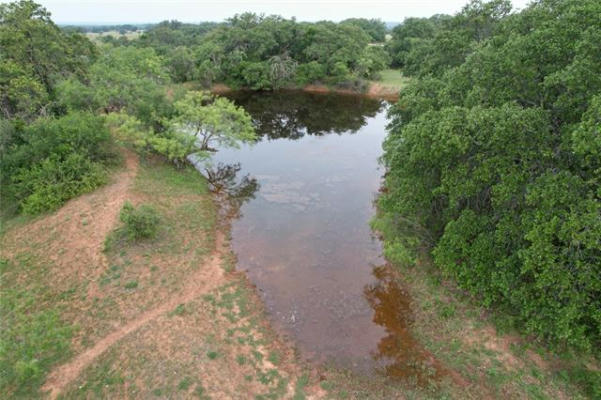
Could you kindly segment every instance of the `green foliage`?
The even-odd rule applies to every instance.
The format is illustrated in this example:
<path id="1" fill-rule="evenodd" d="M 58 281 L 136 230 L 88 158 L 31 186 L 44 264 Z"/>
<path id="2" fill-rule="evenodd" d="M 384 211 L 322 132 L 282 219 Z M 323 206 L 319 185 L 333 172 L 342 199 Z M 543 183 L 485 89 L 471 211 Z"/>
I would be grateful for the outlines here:
<path id="1" fill-rule="evenodd" d="M 114 139 L 119 143 L 129 145 L 139 150 L 144 150 L 148 147 L 149 138 L 153 136 L 153 131 L 145 125 L 137 118 L 122 111 L 120 112 L 113 112 L 105 115 L 106 126 L 109 128 Z"/>
<path id="2" fill-rule="evenodd" d="M 238 147 L 240 143 L 251 143 L 257 139 L 250 116 L 244 110 L 225 98 L 213 96 L 205 92 L 191 91 L 186 94 L 184 98 L 176 102 L 174 106 L 176 113 L 174 117 L 167 122 L 169 129 L 161 135 L 154 136 L 148 140 L 154 150 L 179 164 L 183 163 L 189 155 L 194 155 L 203 158 L 209 157 L 210 152 L 217 151 L 210 146 L 225 147 Z"/>
<path id="3" fill-rule="evenodd" d="M 183 23 L 178 21 L 164 21 L 146 29 L 137 41 L 136 46 L 141 47 L 151 47 L 159 54 L 168 58 L 171 50 L 179 47 L 192 48 L 202 43 L 203 37 L 218 25 L 215 23 L 209 22 L 205 22 L 198 24 Z"/>
<path id="4" fill-rule="evenodd" d="M 15 198 L 25 213 L 34 214 L 55 209 L 71 198 L 85 192 L 92 190 L 106 181 L 105 165 L 112 163 L 116 158 L 112 149 L 110 135 L 101 118 L 88 113 L 74 112 L 59 118 L 40 118 L 28 126 L 2 130 L 4 144 L 2 151 L 2 175 L 4 180 L 3 195 L 9 198 Z"/>
<path id="5" fill-rule="evenodd" d="M 311 83 L 319 83 L 323 81 L 326 76 L 326 70 L 325 66 L 321 64 L 316 61 L 312 61 L 307 63 L 301 64 L 297 67 L 296 74 L 296 81 L 302 85 L 305 85 Z"/>
<path id="6" fill-rule="evenodd" d="M 120 213 L 120 219 L 124 224 L 125 231 L 130 240 L 146 239 L 155 237 L 158 231 L 160 220 L 158 213 L 153 207 L 143 204 L 136 208 L 131 203 L 127 202 L 123 206 Z M 137 287 L 137 281 L 132 287 Z"/>
<path id="7" fill-rule="evenodd" d="M 354 18 L 350 18 L 344 20 L 339 23 L 342 25 L 349 25 L 358 27 L 362 29 L 365 33 L 369 35 L 371 41 L 376 42 L 385 42 L 386 30 L 387 32 L 386 24 L 379 19 Z"/>
<path id="8" fill-rule="evenodd" d="M 397 26 L 392 30 L 391 39 L 386 46 L 392 57 L 392 65 L 396 67 L 403 67 L 406 63 L 407 57 L 409 52 L 423 40 L 432 38 L 437 27 L 440 24 L 441 16 L 435 16 L 430 18 L 406 18 L 403 23 Z"/>
<path id="9" fill-rule="evenodd" d="M 61 320 L 59 310 L 55 308 L 38 308 L 45 295 L 44 289 L 41 285 L 24 288 L 18 287 L 11 276 L 18 267 L 20 270 L 32 268 L 28 265 L 15 265 L 5 260 L 0 260 L 0 279 L 2 283 L 0 287 L 0 318 L 2 322 L 2 333 L 0 337 L 0 389 L 6 398 L 33 398 L 37 396 L 37 391 L 43 382 L 46 374 L 52 365 L 68 356 L 73 328 Z"/>
<path id="10" fill-rule="evenodd" d="M 593 0 L 545 1 L 534 3 L 520 13 L 509 15 L 506 1 L 472 2 L 456 16 L 437 20 L 412 20 L 395 32 L 420 36 L 400 44 L 409 46 L 401 58 L 406 70 L 423 77 L 410 83 L 391 112 L 390 134 L 385 143 L 384 162 L 388 170 L 384 192 L 379 200 L 381 214 L 374 226 L 385 231 L 385 254 L 400 262 L 412 262 L 419 247 L 426 244 L 432 251 L 434 263 L 487 306 L 505 309 L 523 330 L 556 343 L 587 349 L 598 348 L 601 340 L 601 192 L 599 186 L 601 175 L 601 100 L 599 48 L 601 4 Z"/>
<path id="11" fill-rule="evenodd" d="M 179 46 L 169 50 L 166 56 L 166 65 L 168 65 L 171 77 L 174 82 L 184 82 L 193 80 L 195 77 L 195 60 L 193 52 L 189 47 Z"/>
<path id="12" fill-rule="evenodd" d="M 362 57 L 358 60 L 356 70 L 359 77 L 370 79 L 377 77 L 377 73 L 387 68 L 391 61 L 389 54 L 383 47 L 377 46 L 367 46 L 364 50 Z"/>
<path id="13" fill-rule="evenodd" d="M 101 49 L 101 53 L 98 59 L 90 68 L 89 75 L 89 84 L 86 85 L 72 78 L 57 85 L 57 94 L 62 105 L 68 109 L 73 110 L 83 109 L 91 111 L 102 110 L 108 112 L 124 110 L 130 114 L 135 116 L 146 124 L 155 124 L 170 113 L 170 105 L 167 100 L 162 85 L 168 81 L 168 73 L 165 67 L 163 58 L 157 55 L 152 48 L 118 47 L 107 46 Z"/>
<path id="14" fill-rule="evenodd" d="M 231 18 L 227 23 L 216 28 L 208 33 L 196 51 L 198 70 L 198 76 L 205 84 L 209 85 L 216 81 L 222 81 L 234 87 L 245 87 L 255 89 L 275 89 L 289 85 L 322 82 L 334 84 L 372 75 L 388 65 L 387 57 L 367 45 L 373 34 L 383 41 L 382 25 L 381 21 L 359 19 L 349 20 L 339 24 L 324 21 L 316 23 L 298 23 L 294 20 L 287 20 L 277 16 L 262 17 L 248 12 Z"/>
<path id="15" fill-rule="evenodd" d="M 21 208 L 24 213 L 34 215 L 46 211 L 55 209 L 62 205 L 65 201 L 78 195 L 92 190 L 106 182 L 106 173 L 100 165 L 91 161 L 81 154 L 69 154 L 64 160 L 54 155 L 27 169 L 21 169 L 14 177 L 14 181 L 17 188 L 17 196 L 22 199 Z"/>
<path id="16" fill-rule="evenodd" d="M 75 32 L 69 34 L 62 31 L 50 20 L 50 15 L 45 8 L 29 0 L 0 4 L 0 113 L 4 118 L 19 118 L 29 121 L 42 114 L 48 114 L 48 102 L 52 100 L 54 88 L 58 80 L 71 76 L 79 79 L 85 76 L 87 66 L 94 60 L 95 52 L 93 44 L 79 33 Z"/>
<path id="17" fill-rule="evenodd" d="M 430 74 L 440 74 L 448 68 L 460 65 L 479 43 L 494 35 L 499 27 L 499 22 L 508 15 L 511 9 L 511 3 L 507 0 L 493 0 L 489 1 L 473 0 L 463 8 L 461 12 L 452 17 L 437 15 L 430 18 L 409 18 L 393 30 L 392 39 L 387 45 L 393 59 L 393 65 L 402 67 L 406 75 L 426 76 Z"/>

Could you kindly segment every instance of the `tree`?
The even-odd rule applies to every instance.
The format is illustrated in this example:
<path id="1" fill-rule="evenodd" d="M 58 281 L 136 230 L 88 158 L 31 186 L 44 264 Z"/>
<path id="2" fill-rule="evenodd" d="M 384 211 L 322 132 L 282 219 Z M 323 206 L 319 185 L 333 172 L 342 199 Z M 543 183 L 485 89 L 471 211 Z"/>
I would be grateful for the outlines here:
<path id="1" fill-rule="evenodd" d="M 70 109 L 79 109 L 83 108 L 92 111 L 100 109 L 106 112 L 125 110 L 130 114 L 134 115 L 147 124 L 156 124 L 170 112 L 170 106 L 166 98 L 163 84 L 169 81 L 169 76 L 162 57 L 158 56 L 152 48 L 120 47 L 107 46 L 101 49 L 101 53 L 98 59 L 90 68 L 88 85 L 72 78 L 59 84 L 57 90 L 60 101 L 64 106 Z"/>
<path id="2" fill-rule="evenodd" d="M 435 265 L 486 306 L 507 310 L 517 327 L 559 345 L 571 345 L 584 349 L 598 348 L 601 341 L 601 180 L 601 119 L 599 51 L 601 3 L 594 0 L 540 0 L 517 14 L 510 14 L 507 1 L 498 0 L 489 2 L 472 1 L 462 12 L 443 21 L 430 37 L 414 39 L 405 59 L 404 69 L 420 76 L 401 92 L 399 103 L 391 111 L 390 133 L 385 142 L 383 159 L 387 169 L 385 188 L 378 202 L 382 211 L 376 225 L 387 230 L 386 256 L 399 260 L 414 260 L 417 248 L 426 244 L 431 251 Z"/>
<path id="3" fill-rule="evenodd" d="M 207 86 L 219 80 L 235 88 L 245 87 L 256 90 L 275 89 L 289 85 L 310 83 L 318 80 L 332 84 L 345 84 L 358 78 L 372 75 L 386 66 L 381 62 L 384 58 L 378 57 L 368 44 L 371 38 L 362 24 L 383 26 L 382 22 L 365 20 L 347 21 L 339 24 L 324 21 L 316 23 L 299 23 L 294 20 L 287 20 L 277 16 L 260 16 L 249 12 L 229 19 L 227 23 L 210 31 L 196 50 L 196 55 L 199 77 Z"/>
<path id="4" fill-rule="evenodd" d="M 30 0 L 0 4 L 0 109 L 3 116 L 7 118 L 17 117 L 29 121 L 40 115 L 52 113 L 48 106 L 53 99 L 55 85 L 59 80 L 72 76 L 77 80 L 85 77 L 88 65 L 92 62 L 95 56 L 95 49 L 92 43 L 82 35 L 76 32 L 68 33 L 63 32 L 50 20 L 50 13 L 44 8 Z"/>
<path id="5" fill-rule="evenodd" d="M 386 24 L 379 19 L 354 18 L 350 18 L 340 22 L 341 25 L 351 25 L 356 26 L 360 28 L 366 33 L 370 36 L 371 41 L 376 42 L 385 42 L 386 30 L 387 32 Z"/>
<path id="6" fill-rule="evenodd" d="M 244 110 L 225 98 L 217 97 L 201 91 L 192 91 L 187 93 L 183 99 L 176 102 L 175 107 L 176 115 L 168 121 L 169 131 L 149 140 L 154 149 L 178 163 L 182 163 L 189 155 L 196 155 L 202 158 L 209 157 L 211 152 L 215 152 L 218 148 L 231 147 L 237 148 L 242 143 L 253 143 L 256 139 L 256 135 L 251 118 Z"/>

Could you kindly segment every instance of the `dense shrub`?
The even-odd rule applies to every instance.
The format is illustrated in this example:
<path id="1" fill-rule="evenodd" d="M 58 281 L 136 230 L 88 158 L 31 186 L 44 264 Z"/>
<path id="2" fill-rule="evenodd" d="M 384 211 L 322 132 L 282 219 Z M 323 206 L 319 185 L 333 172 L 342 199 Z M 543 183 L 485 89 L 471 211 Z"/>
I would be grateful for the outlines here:
<path id="1" fill-rule="evenodd" d="M 379 201 L 381 216 L 375 225 L 388 229 L 387 255 L 398 260 L 413 260 L 418 243 L 430 246 L 435 264 L 485 305 L 504 309 L 523 330 L 558 344 L 568 344 L 587 349 L 598 348 L 601 343 L 601 135 L 601 49 L 598 45 L 601 34 L 601 3 L 593 0 L 538 1 L 518 14 L 507 15 L 506 1 L 472 2 L 458 15 L 442 22 L 446 33 L 433 35 L 424 46 L 426 59 L 412 64 L 420 78 L 402 92 L 397 106 L 391 110 L 392 121 L 383 159 L 388 170 L 384 191 Z M 418 47 L 413 46 L 404 62 L 409 64 Z M 443 53 L 436 49 L 446 46 Z"/>
<path id="2" fill-rule="evenodd" d="M 21 200 L 21 205 L 23 213 L 35 215 L 48 210 L 54 210 L 68 200 L 78 195 L 92 190 L 106 182 L 106 173 L 100 164 L 94 162 L 80 154 L 75 153 L 69 155 L 63 160 L 54 155 L 28 168 L 21 169 L 14 178 L 18 196 Z"/>
<path id="3" fill-rule="evenodd" d="M 126 202 L 122 208 L 120 215 L 120 220 L 124 223 L 125 231 L 128 237 L 133 240 L 145 238 L 151 238 L 156 236 L 160 222 L 160 218 L 156 210 L 151 206 L 142 204 L 136 208 L 131 203 Z"/>
<path id="4" fill-rule="evenodd" d="M 105 166 L 117 160 L 109 132 L 105 126 L 103 118 L 89 113 L 73 112 L 59 118 L 40 118 L 28 126 L 17 126 L 13 124 L 11 129 L 3 129 L 2 167 L 3 189 L 3 197 L 17 200 L 23 212 L 34 214 L 57 208 L 67 200 L 82 193 L 92 190 L 106 181 Z"/>

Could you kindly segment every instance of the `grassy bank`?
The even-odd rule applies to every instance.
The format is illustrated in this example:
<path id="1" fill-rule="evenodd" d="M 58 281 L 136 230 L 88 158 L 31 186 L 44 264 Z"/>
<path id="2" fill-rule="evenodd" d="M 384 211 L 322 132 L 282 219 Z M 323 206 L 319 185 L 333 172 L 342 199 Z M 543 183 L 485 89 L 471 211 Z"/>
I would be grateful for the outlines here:
<path id="1" fill-rule="evenodd" d="M 453 398 L 572 399 L 595 399 L 601 397 L 601 369 L 598 361 L 592 354 L 584 354 L 566 349 L 550 349 L 546 343 L 520 334 L 513 329 L 509 315 L 479 306 L 474 299 L 441 274 L 424 251 L 416 263 L 406 262 L 393 265 L 399 284 L 404 286 L 412 298 L 412 310 L 415 318 L 411 328 L 413 334 L 431 354 L 450 370 L 458 374 L 465 380 L 465 384 L 445 385 L 436 393 Z M 383 235 L 386 252 L 392 255 L 395 251 L 391 238 L 399 239 L 389 233 L 387 224 L 381 219 L 374 223 Z"/>
<path id="2" fill-rule="evenodd" d="M 232 398 L 241 392 L 274 399 L 294 394 L 297 378 L 302 375 L 289 347 L 280 344 L 265 322 L 260 301 L 243 276 L 232 271 L 234 262 L 227 243 L 227 225 L 217 219 L 217 206 L 208 191 L 204 178 L 191 168 L 179 170 L 161 162 L 141 162 L 127 185 L 123 171 L 106 187 L 71 201 L 55 213 L 10 228 L 3 234 L 2 289 L 2 374 L 1 391 L 9 398 L 41 398 L 43 391 L 61 398 L 146 398 L 161 397 Z M 123 235 L 118 213 L 125 201 L 150 206 L 159 217 L 158 231 L 154 238 L 132 240 Z M 100 218 L 109 218 L 102 236 L 93 236 L 90 232 L 102 231 Z M 103 213 L 103 207 L 116 201 L 113 214 Z M 114 185 L 122 189 L 118 197 Z"/>
<path id="3" fill-rule="evenodd" d="M 386 88 L 397 90 L 397 91 L 403 89 L 407 85 L 410 80 L 410 78 L 403 76 L 400 69 L 386 69 L 379 72 L 380 78 L 379 80 L 373 80 L 369 83 L 380 85 Z"/>
<path id="4" fill-rule="evenodd" d="M 332 93 L 347 94 L 364 95 L 373 98 L 395 101 L 398 99 L 398 94 L 409 82 L 410 78 L 403 76 L 400 70 L 396 69 L 387 69 L 380 72 L 380 80 L 375 80 L 363 81 L 363 85 L 360 85 L 361 89 L 350 89 L 341 87 L 334 85 L 316 84 L 312 84 L 301 86 L 288 86 L 283 89 L 289 90 L 300 90 L 313 93 Z M 224 94 L 236 90 L 222 83 L 216 83 L 209 90 L 216 94 Z M 168 93 L 174 93 L 178 88 L 184 85 L 171 85 L 173 86 Z M 187 83 L 185 86 L 199 88 L 198 84 Z M 249 89 L 240 88 L 244 91 Z"/>

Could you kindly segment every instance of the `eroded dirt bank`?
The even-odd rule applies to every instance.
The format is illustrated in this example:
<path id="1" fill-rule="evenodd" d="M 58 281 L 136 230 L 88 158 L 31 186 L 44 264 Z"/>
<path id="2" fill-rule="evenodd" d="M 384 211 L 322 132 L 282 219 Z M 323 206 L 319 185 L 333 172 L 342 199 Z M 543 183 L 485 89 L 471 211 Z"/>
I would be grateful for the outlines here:
<path id="1" fill-rule="evenodd" d="M 364 92 L 359 92 L 348 89 L 340 89 L 331 87 L 324 85 L 312 84 L 299 88 L 295 88 L 295 90 L 299 90 L 310 93 L 334 93 L 348 95 L 352 95 L 365 96 L 369 98 L 386 100 L 387 101 L 394 102 L 398 100 L 399 90 L 398 88 L 388 87 L 382 84 L 374 83 L 370 83 L 368 89 Z M 211 87 L 210 91 L 216 94 L 223 95 L 234 91 L 233 89 L 224 84 L 220 83 L 221 84 L 216 84 Z"/>

